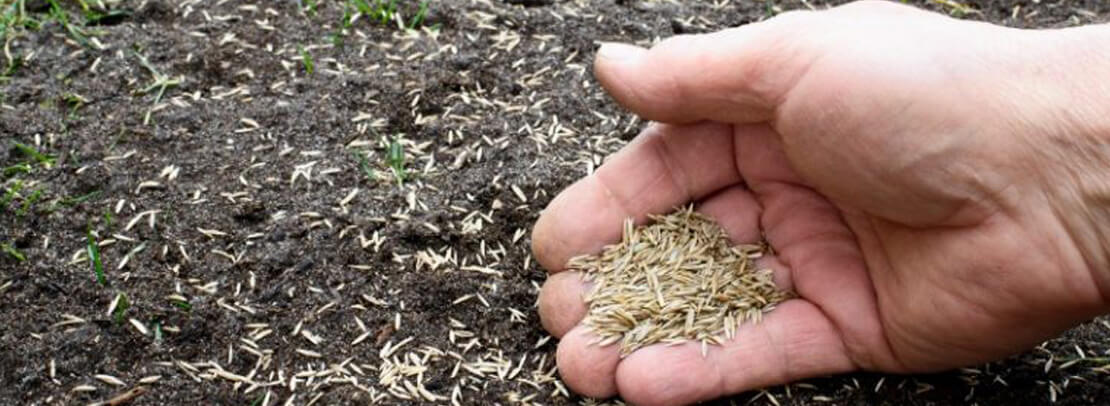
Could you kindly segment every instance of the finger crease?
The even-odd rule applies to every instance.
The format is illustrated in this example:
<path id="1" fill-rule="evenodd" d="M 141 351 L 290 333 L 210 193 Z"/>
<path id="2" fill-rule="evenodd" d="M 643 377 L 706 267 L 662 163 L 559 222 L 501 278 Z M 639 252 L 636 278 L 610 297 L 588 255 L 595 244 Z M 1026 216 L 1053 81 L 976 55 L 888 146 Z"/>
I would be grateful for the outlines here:
<path id="1" fill-rule="evenodd" d="M 600 172 L 595 172 L 594 176 L 597 181 L 596 183 L 600 186 L 608 201 L 612 202 L 620 212 L 622 220 L 633 216 L 627 205 L 625 198 L 617 194 L 609 185 L 605 178 L 600 175 Z"/>
<path id="2" fill-rule="evenodd" d="M 675 162 L 671 153 L 671 149 L 664 136 L 658 136 L 656 145 L 653 149 L 657 155 L 659 160 L 666 169 L 666 175 L 671 182 L 673 187 L 682 193 L 683 201 L 688 201 L 694 199 L 688 183 L 689 179 L 683 168 Z"/>

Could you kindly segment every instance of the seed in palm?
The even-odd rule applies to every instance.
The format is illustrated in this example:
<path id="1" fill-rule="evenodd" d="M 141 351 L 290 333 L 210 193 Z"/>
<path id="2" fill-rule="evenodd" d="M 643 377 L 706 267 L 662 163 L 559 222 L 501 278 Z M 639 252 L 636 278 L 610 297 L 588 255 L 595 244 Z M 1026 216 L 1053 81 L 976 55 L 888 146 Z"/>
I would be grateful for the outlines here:
<path id="1" fill-rule="evenodd" d="M 622 242 L 604 248 L 600 254 L 572 258 L 567 268 L 582 271 L 594 287 L 585 297 L 588 311 L 583 324 L 599 336 L 597 344 L 604 346 L 619 342 L 621 357 L 650 344 L 675 344 L 693 340 L 702 343 L 703 355 L 709 344 L 719 344 L 734 337 L 738 326 L 746 322 L 759 322 L 763 314 L 774 309 L 775 305 L 790 297 L 790 293 L 777 289 L 769 269 L 756 269 L 754 261 L 763 254 L 766 245 L 758 244 L 733 246 L 724 230 L 710 219 L 687 207 L 667 215 L 651 216 L 652 224 L 636 228 L 630 220 L 625 221 Z"/>

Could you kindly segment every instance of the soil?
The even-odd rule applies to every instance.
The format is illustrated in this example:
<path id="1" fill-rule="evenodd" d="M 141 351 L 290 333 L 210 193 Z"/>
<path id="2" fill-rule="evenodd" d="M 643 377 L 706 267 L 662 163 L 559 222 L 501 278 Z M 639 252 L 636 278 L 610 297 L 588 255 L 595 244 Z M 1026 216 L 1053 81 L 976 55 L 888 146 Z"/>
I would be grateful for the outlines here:
<path id="1" fill-rule="evenodd" d="M 78 2 L 58 2 L 72 29 L 50 18 L 50 2 L 26 0 L 27 15 L 43 24 L 11 31 L 7 52 L 24 62 L 0 82 L 0 191 L 15 190 L 0 213 L 0 404 L 84 404 L 107 400 L 140 385 L 146 390 L 126 404 L 446 404 L 585 403 L 561 387 L 552 363 L 555 344 L 540 327 L 533 305 L 545 274 L 530 257 L 528 230 L 551 197 L 632 138 L 643 124 L 605 97 L 589 72 L 597 41 L 651 42 L 654 38 L 741 25 L 790 9 L 827 6 L 822 2 L 676 2 L 629 0 L 433 0 L 414 32 L 362 16 L 343 29 L 344 1 L 103 1 L 123 14 L 89 19 Z M 1110 323 L 1097 319 L 1020 356 L 972 369 L 913 376 L 861 373 L 813 380 L 735 396 L 719 404 L 1089 404 L 1110 402 L 1107 375 L 1079 356 L 1104 357 L 1110 354 Z M 1101 1 L 984 1 L 972 1 L 960 16 L 1018 27 L 1060 27 L 1108 20 L 1110 6 Z M 98 284 L 87 247 L 94 239 L 108 283 Z M 418 12 L 418 3 L 401 1 L 400 13 L 407 26 Z M 914 1 L 934 11 L 955 12 L 938 1 Z"/>

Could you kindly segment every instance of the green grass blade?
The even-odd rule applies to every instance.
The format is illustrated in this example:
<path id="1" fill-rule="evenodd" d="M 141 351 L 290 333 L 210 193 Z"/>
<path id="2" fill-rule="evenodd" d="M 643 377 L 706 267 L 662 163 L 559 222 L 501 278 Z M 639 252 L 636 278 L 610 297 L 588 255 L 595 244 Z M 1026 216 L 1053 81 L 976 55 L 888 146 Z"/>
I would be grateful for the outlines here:
<path id="1" fill-rule="evenodd" d="M 11 245 L 6 243 L 0 243 L 0 250 L 17 260 L 18 262 L 22 262 L 26 261 L 25 255 Z"/>
<path id="2" fill-rule="evenodd" d="M 425 0 L 420 3 L 419 8 L 416 14 L 410 22 L 409 29 L 415 29 L 423 24 L 427 14 L 428 10 L 429 0 Z"/>
<path id="3" fill-rule="evenodd" d="M 32 169 L 28 163 L 20 163 L 15 165 L 4 168 L 2 171 L 4 177 L 10 177 L 22 173 L 30 173 Z"/>
<path id="4" fill-rule="evenodd" d="M 360 151 L 356 151 L 355 154 L 359 162 L 360 169 L 369 180 L 373 181 L 377 179 L 375 171 L 372 168 L 370 164 L 369 159 L 366 154 Z"/>
<path id="5" fill-rule="evenodd" d="M 31 195 L 24 199 L 24 201 L 20 209 L 16 213 L 19 218 L 26 214 L 41 197 L 42 193 L 42 189 L 36 189 Z"/>
<path id="6" fill-rule="evenodd" d="M 16 180 L 13 186 L 7 190 L 3 197 L 0 200 L 0 212 L 6 212 L 8 206 L 22 188 L 22 180 Z"/>
<path id="7" fill-rule="evenodd" d="M 305 70 L 308 75 L 312 75 L 314 71 L 314 62 L 310 53 L 302 46 L 298 46 L 299 51 L 301 55 L 303 65 Z"/>
<path id="8" fill-rule="evenodd" d="M 26 156 L 31 158 L 41 164 L 49 166 L 55 162 L 55 158 L 49 155 L 41 153 L 34 148 L 21 143 L 15 142 L 14 145 L 16 149 Z"/>
<path id="9" fill-rule="evenodd" d="M 190 302 L 184 301 L 176 300 L 171 302 L 171 305 L 180 309 L 184 311 L 188 312 L 192 310 L 192 306 Z"/>
<path id="10" fill-rule="evenodd" d="M 365 0 L 351 0 L 351 3 L 359 13 L 368 16 L 372 16 L 374 11 L 373 7 Z"/>
<path id="11" fill-rule="evenodd" d="M 90 225 L 87 231 L 87 252 L 98 282 L 101 285 L 107 285 L 107 281 L 104 272 L 98 245 L 93 235 L 91 225 Z"/>
<path id="12" fill-rule="evenodd" d="M 405 170 L 405 153 L 399 137 L 395 137 L 388 145 L 387 162 L 388 166 L 392 169 L 394 175 L 397 180 L 399 185 L 403 183 L 407 178 L 407 174 Z"/>
<path id="13" fill-rule="evenodd" d="M 79 196 L 70 198 L 66 198 L 61 201 L 60 204 L 67 207 L 73 207 L 77 205 L 81 204 L 89 200 L 98 196 L 102 192 L 99 190 L 95 190 L 91 192 L 84 195 Z"/>
<path id="14" fill-rule="evenodd" d="M 125 314 L 128 309 L 129 309 L 130 305 L 127 295 L 121 292 L 119 296 L 117 304 L 113 312 L 114 319 L 117 324 L 121 324 L 124 320 Z"/>

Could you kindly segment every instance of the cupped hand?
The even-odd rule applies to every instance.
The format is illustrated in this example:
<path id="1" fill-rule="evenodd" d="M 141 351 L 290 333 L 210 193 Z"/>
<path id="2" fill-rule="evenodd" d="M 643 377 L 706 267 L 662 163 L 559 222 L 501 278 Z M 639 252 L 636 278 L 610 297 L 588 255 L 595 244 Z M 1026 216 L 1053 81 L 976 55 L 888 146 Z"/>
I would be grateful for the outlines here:
<path id="1" fill-rule="evenodd" d="M 711 34 L 674 37 L 648 50 L 612 43 L 600 49 L 594 70 L 603 87 L 623 106 L 656 122 L 594 173 L 564 190 L 546 209 L 532 232 L 536 259 L 551 272 L 538 302 L 544 327 L 560 340 L 556 358 L 562 379 L 576 392 L 593 397 L 621 396 L 632 403 L 650 405 L 686 404 L 793 380 L 860 369 L 899 372 L 932 371 L 997 359 L 1018 352 L 1108 309 L 1110 286 L 1102 234 L 1089 224 L 1104 215 L 1087 206 L 1081 164 L 1099 161 L 1087 152 L 1106 116 L 1082 103 L 1091 90 L 1058 61 L 1090 53 L 1082 45 L 1083 30 L 1025 31 L 957 20 L 895 4 L 865 2 L 818 12 L 788 13 L 764 22 Z M 774 271 L 777 284 L 798 294 L 756 323 L 741 326 L 734 340 L 712 347 L 704 358 L 698 344 L 644 347 L 621 360 L 617 346 L 593 346 L 593 334 L 579 323 L 587 311 L 581 297 L 590 288 L 576 271 L 563 271 L 568 259 L 620 240 L 622 220 L 666 212 L 690 202 L 722 224 L 736 244 L 766 240 L 775 250 L 759 264 Z"/>

